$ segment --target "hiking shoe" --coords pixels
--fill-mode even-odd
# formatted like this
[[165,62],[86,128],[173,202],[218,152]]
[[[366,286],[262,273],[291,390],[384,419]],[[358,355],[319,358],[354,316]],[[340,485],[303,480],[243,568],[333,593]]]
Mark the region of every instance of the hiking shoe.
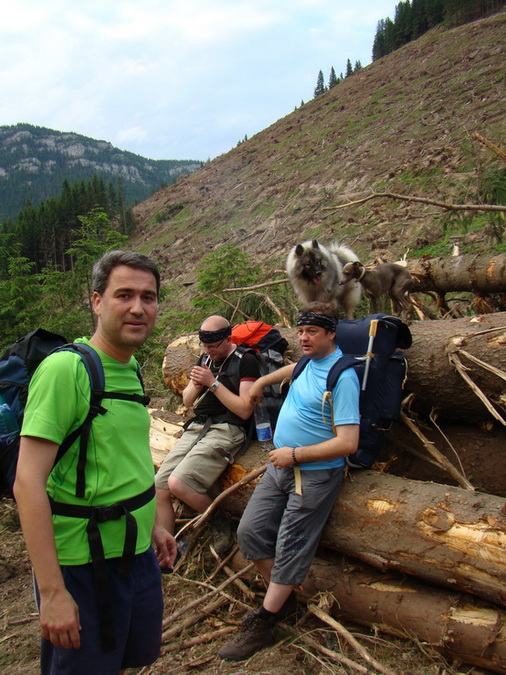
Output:
[[220,513],[215,513],[210,519],[209,524],[212,534],[213,547],[218,555],[223,556],[226,552],[230,550],[234,543],[234,531],[230,520]]
[[232,641],[220,648],[217,654],[221,659],[236,660],[243,660],[249,658],[256,652],[271,642],[273,626],[269,623],[258,616],[258,609],[248,613],[245,617],[241,627],[241,631]]

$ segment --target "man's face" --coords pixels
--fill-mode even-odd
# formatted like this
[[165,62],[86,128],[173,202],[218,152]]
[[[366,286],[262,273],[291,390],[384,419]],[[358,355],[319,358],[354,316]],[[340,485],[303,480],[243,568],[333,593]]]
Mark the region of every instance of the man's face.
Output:
[[102,295],[95,292],[93,296],[93,308],[99,319],[96,335],[108,345],[121,352],[132,353],[135,347],[142,345],[153,331],[156,319],[158,305],[156,283],[154,275],[148,271],[134,268],[124,265],[119,265],[111,271],[105,291]]
[[225,359],[230,352],[231,339],[229,336],[223,339],[223,340],[211,343],[202,343],[201,341],[201,346],[205,354],[209,356],[213,361],[221,361]]
[[308,325],[310,326],[301,326],[297,327],[297,333],[300,346],[304,355],[314,359],[321,359],[335,351],[335,333],[326,330],[319,326]]

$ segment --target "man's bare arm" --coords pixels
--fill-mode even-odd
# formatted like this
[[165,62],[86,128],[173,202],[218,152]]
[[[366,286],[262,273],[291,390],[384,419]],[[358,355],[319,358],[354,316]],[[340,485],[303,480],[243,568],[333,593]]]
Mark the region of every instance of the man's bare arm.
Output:
[[79,613],[77,605],[65,587],[57,557],[51,511],[46,490],[47,479],[53,465],[58,449],[57,443],[34,437],[22,437],[14,490],[24,536],[37,581],[40,595],[40,620],[42,637],[51,641],[53,645],[68,648],[80,648],[80,630]]

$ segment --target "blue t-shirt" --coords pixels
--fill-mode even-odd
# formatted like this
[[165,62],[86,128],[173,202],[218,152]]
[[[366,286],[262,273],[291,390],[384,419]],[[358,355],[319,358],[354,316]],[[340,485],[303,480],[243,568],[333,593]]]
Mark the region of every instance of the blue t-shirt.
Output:
[[[273,438],[275,447],[298,447],[316,444],[334,437],[331,421],[330,403],[326,401],[322,412],[322,402],[326,387],[326,378],[331,367],[343,354],[337,347],[335,352],[319,360],[311,359],[290,387],[288,395],[281,409]],[[351,368],[344,371],[339,378],[332,392],[334,420],[336,426],[360,423],[359,404],[360,385],[355,370]],[[300,466],[301,470],[312,470],[344,466],[344,457],[338,457],[333,459],[314,462],[303,462]]]

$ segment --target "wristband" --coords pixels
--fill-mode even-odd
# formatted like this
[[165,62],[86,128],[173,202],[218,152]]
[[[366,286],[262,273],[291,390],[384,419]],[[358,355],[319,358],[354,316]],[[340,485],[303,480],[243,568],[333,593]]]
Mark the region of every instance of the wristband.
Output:
[[295,448],[292,448],[292,453],[293,464],[296,465],[298,464],[295,453]]
[[215,392],[219,385],[221,384],[220,381],[216,380],[209,388],[209,391],[214,392]]

